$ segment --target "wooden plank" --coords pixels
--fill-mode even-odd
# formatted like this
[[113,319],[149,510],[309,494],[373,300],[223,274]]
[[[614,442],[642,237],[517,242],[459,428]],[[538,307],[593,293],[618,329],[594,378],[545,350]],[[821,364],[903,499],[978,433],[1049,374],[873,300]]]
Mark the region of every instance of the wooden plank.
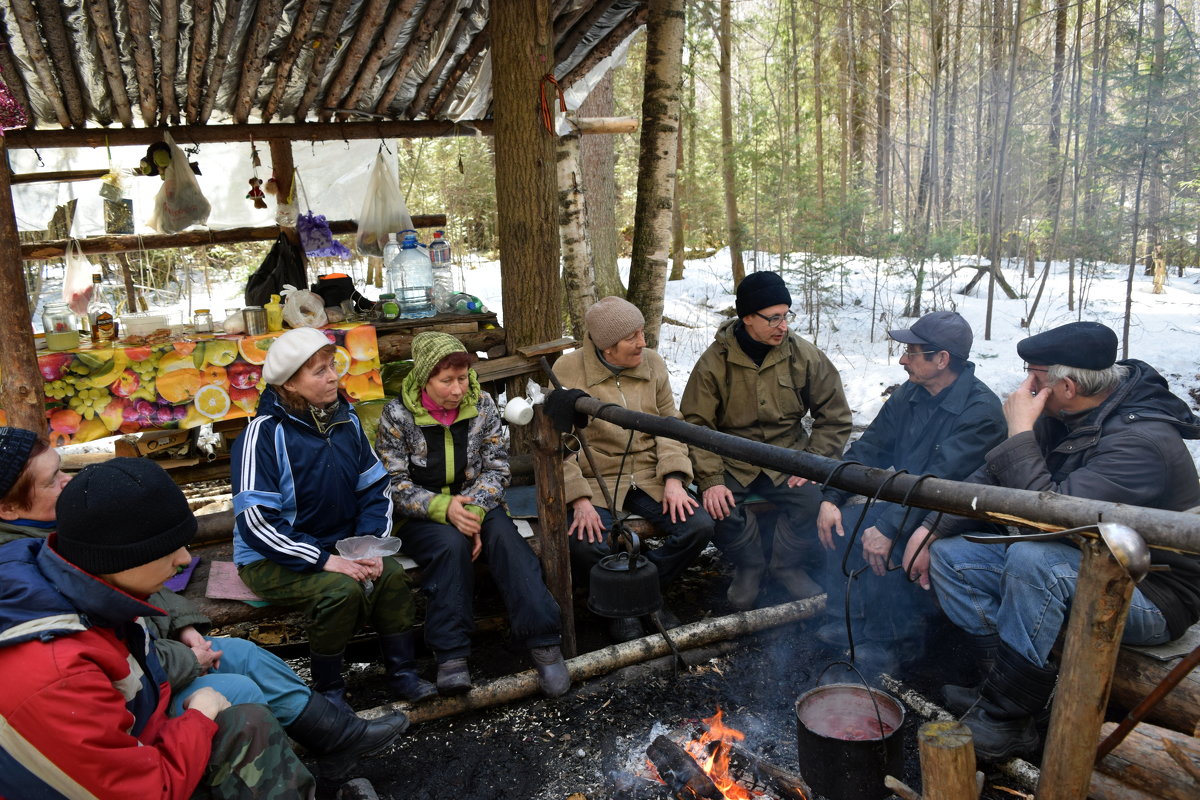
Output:
[[539,372],[541,367],[538,362],[519,355],[513,355],[494,359],[482,360],[476,363],[474,367],[481,382],[491,382]]
[[535,359],[541,356],[579,347],[579,341],[571,337],[563,337],[547,342],[518,347],[517,352],[524,357]]

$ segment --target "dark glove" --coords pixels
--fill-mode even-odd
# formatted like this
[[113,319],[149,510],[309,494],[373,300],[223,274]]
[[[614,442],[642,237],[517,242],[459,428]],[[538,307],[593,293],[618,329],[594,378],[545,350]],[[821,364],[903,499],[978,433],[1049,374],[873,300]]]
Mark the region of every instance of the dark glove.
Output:
[[575,402],[582,397],[591,397],[585,391],[577,389],[557,389],[550,392],[547,396],[544,403],[544,411],[550,419],[555,429],[563,433],[569,433],[574,429],[584,429],[590,420],[589,415],[575,411]]

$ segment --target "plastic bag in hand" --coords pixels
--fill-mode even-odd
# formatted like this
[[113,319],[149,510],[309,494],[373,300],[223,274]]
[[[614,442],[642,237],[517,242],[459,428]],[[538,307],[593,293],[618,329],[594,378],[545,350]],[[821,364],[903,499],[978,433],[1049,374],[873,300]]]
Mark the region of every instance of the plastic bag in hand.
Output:
[[[398,538],[361,535],[343,539],[337,542],[336,547],[339,555],[350,560],[378,558],[394,556],[400,550],[401,542]],[[363,585],[365,593],[370,594],[373,588],[373,581],[365,581]]]

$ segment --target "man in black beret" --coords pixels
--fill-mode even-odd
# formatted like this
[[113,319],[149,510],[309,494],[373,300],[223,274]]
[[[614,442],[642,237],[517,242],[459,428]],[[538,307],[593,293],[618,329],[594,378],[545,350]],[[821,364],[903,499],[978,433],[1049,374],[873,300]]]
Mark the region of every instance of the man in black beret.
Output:
[[[851,430],[851,415],[837,369],[823,352],[790,330],[792,296],[778,273],[766,271],[749,274],[736,288],[736,318],[719,326],[714,340],[695,365],[680,401],[680,411],[687,422],[749,439],[838,459]],[[793,597],[805,598],[823,590],[808,572],[819,569],[823,559],[813,531],[821,496],[817,487],[800,479],[697,448],[691,448],[694,474],[705,509],[716,522],[713,541],[736,568],[727,596],[732,607],[746,610],[755,604],[767,566],[756,516],[745,512],[746,499],[757,496],[781,509],[772,547],[771,574]],[[811,432],[805,429],[804,418],[811,417]]]
[[[1110,328],[1095,322],[1074,322],[1020,341],[1017,352],[1026,362],[1027,377],[1003,404],[1009,438],[990,451],[971,482],[1179,511],[1200,505],[1200,486],[1195,463],[1183,440],[1200,438],[1200,420],[1151,366],[1137,360],[1116,361],[1117,337]],[[944,613],[972,638],[986,676],[977,690],[945,686],[947,704],[972,730],[977,757],[999,760],[1036,751],[1040,739],[1034,721],[1049,700],[1058,672],[1050,657],[1075,591],[1081,552],[1067,540],[1031,541],[1008,545],[969,542],[959,534],[981,530],[979,521],[956,517],[942,519],[929,557],[915,551],[926,529],[915,532],[905,556],[928,589],[931,580]],[[1150,572],[1134,591],[1122,638],[1126,644],[1154,645],[1177,639],[1200,617],[1200,557],[1154,549],[1150,561],[1171,569]]]

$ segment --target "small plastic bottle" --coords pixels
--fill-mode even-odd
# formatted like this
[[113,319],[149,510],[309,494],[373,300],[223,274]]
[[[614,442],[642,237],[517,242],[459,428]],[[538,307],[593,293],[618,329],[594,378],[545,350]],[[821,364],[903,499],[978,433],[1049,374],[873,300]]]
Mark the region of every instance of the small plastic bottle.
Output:
[[283,327],[282,305],[280,301],[280,295],[272,294],[270,301],[263,306],[266,314],[268,332],[282,331]]

